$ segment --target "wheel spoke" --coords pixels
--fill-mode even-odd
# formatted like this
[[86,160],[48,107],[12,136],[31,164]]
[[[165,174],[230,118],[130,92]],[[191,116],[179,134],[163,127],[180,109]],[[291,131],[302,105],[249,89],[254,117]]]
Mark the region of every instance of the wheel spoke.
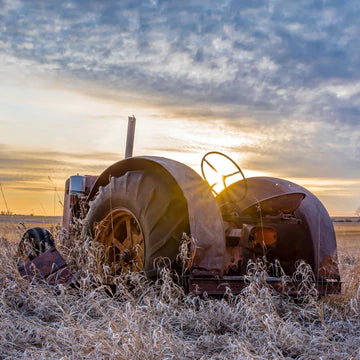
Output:
[[215,195],[215,197],[218,193],[214,190],[214,188],[218,183],[219,182],[215,182],[211,185],[209,184],[211,190]]
[[217,169],[206,159],[204,159],[204,160],[212,170],[213,170],[217,173],[218,173]]
[[114,246],[120,250],[120,252],[122,252],[127,249],[126,246],[123,245],[119,240],[114,237],[113,236],[112,242]]
[[138,243],[139,245],[143,243],[144,241],[143,235],[141,231],[137,237],[138,239]]
[[222,175],[222,180],[224,188],[226,188],[226,176]]
[[[144,257],[144,238],[139,224],[133,214],[132,214],[124,209],[115,209],[99,224],[102,228],[102,230],[95,238],[96,241],[102,242],[109,253],[108,262],[114,272],[123,271],[125,272],[129,270],[134,271],[140,271],[143,269]],[[110,218],[113,219],[113,227],[110,220]]]
[[236,174],[240,174],[240,171],[238,171],[225,175],[222,176],[225,178],[230,177],[236,175]]
[[131,243],[131,247],[133,247],[133,238],[132,233],[131,220],[129,217],[126,221],[126,237],[125,241],[129,239],[130,239]]
[[[247,182],[246,178],[238,164],[232,159],[228,156],[222,153],[216,151],[212,151],[207,153],[203,156],[203,157],[201,161],[201,172],[204,179],[210,186],[210,184],[206,175],[204,165],[205,163],[214,171],[222,176],[222,183],[225,189],[227,188],[226,179],[229,177],[239,174],[241,175],[244,181],[244,194],[242,197],[243,200],[246,197],[247,193]],[[236,171],[229,173],[225,175],[221,174],[216,168],[207,158],[210,155],[216,155],[225,158],[229,162],[235,167]],[[212,185],[211,184],[211,189],[216,196],[219,194],[214,190],[214,186],[217,185],[216,183]]]

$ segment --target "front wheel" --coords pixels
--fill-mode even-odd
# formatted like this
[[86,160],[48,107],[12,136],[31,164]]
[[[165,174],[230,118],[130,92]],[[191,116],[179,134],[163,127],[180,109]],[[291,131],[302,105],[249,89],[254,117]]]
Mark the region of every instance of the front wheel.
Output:
[[22,237],[18,247],[18,257],[20,261],[25,263],[32,260],[36,257],[43,253],[50,247],[55,246],[54,240],[52,234],[46,229],[39,227],[35,227],[27,230]]
[[153,262],[159,257],[167,257],[172,265],[176,267],[176,260],[183,232],[189,233],[189,225],[187,203],[181,190],[175,181],[159,174],[143,170],[138,171],[130,171],[120,177],[112,177],[110,183],[100,188],[97,196],[90,204],[90,208],[85,220],[84,235],[89,234],[93,237],[94,241],[98,241],[104,245],[108,264],[112,266],[113,272],[126,271],[144,271],[148,277],[154,277],[157,271]]

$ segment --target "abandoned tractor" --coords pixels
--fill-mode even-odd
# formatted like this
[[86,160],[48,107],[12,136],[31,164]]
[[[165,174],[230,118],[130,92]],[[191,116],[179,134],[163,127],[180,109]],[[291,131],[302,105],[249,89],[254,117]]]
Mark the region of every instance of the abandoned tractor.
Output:
[[[75,219],[80,217],[80,200],[89,206],[84,221],[83,236],[88,235],[105,246],[109,260],[115,272],[128,271],[142,271],[150,278],[156,278],[158,272],[155,265],[157,257],[169,258],[169,266],[176,270],[178,266],[178,254],[184,232],[194,239],[192,246],[192,258],[187,275],[187,289],[195,293],[206,292],[210,295],[222,295],[228,286],[236,295],[246,286],[247,261],[265,257],[270,264],[278,261],[286,275],[292,276],[300,259],[306,261],[313,269],[315,284],[320,294],[340,293],[341,288],[337,257],[336,237],[331,219],[321,202],[308,190],[287,180],[270,177],[256,177],[246,178],[238,165],[226,155],[216,152],[210,152],[203,157],[201,165],[203,178],[188,166],[170,159],[150,156],[132,157],[135,118],[129,117],[126,158],[112,165],[98,176],[71,176],[66,182],[63,221],[63,228],[70,230]],[[28,263],[22,264],[19,269],[23,276],[34,277],[34,269],[52,283],[69,281],[71,274],[65,262],[54,246],[51,234],[38,228],[28,230],[21,241],[30,243],[33,250],[28,259]],[[223,187],[220,193],[215,192],[215,185],[207,181],[206,171],[219,172],[212,160],[215,156],[230,164],[234,169],[221,176]],[[284,291],[282,279],[269,267],[267,281],[280,291]],[[227,186],[228,179],[239,175],[241,179]],[[42,248],[44,244],[48,244],[48,250]]]

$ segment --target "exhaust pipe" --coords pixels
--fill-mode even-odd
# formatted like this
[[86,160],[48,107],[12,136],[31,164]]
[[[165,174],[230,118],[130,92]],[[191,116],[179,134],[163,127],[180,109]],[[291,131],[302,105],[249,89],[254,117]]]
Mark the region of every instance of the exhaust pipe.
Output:
[[133,154],[133,150],[134,142],[135,131],[136,119],[134,115],[128,117],[128,122],[127,137],[125,154],[125,158],[131,158]]

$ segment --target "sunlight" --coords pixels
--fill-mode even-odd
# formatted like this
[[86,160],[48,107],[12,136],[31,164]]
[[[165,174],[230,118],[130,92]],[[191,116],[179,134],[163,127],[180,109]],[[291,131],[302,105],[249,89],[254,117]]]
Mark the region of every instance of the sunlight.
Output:
[[238,165],[227,157],[220,153],[214,152],[208,154],[203,158],[202,165],[202,173],[204,177],[207,181],[210,186],[215,193],[219,193],[226,187],[233,183],[243,179],[243,177],[241,173],[242,171]]

